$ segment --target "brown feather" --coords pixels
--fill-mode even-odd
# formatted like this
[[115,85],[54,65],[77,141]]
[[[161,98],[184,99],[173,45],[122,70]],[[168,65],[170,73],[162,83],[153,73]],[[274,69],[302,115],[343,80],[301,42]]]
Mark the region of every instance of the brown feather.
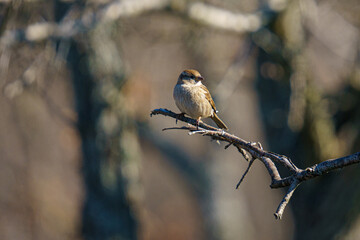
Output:
[[218,127],[223,129],[228,130],[228,128],[222,120],[218,117],[216,113],[214,113],[214,114],[211,118],[217,125]]
[[211,106],[215,113],[216,111],[216,109],[215,104],[213,100],[209,91],[205,85],[201,84],[200,86],[202,90],[203,89],[205,92],[205,96],[206,98],[209,102]]

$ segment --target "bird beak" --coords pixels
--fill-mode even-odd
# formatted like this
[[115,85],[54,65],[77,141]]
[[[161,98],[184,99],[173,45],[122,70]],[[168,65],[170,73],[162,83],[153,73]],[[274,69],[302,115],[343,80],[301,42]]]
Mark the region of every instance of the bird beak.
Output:
[[205,79],[201,76],[200,76],[196,78],[198,79],[196,80],[201,81]]

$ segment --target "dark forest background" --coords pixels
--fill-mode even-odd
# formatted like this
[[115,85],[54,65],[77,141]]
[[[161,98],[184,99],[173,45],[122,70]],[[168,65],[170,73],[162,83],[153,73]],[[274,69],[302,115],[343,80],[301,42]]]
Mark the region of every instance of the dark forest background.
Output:
[[234,147],[224,151],[225,145],[179,131],[160,131],[165,127],[175,126],[175,119],[158,116],[150,118],[150,110],[162,107],[178,112],[172,97],[173,88],[180,73],[186,68],[194,68],[202,73],[215,101],[221,117],[234,134],[249,141],[260,141],[265,149],[289,156],[302,169],[327,159],[344,156],[360,150],[360,3],[356,0],[339,1],[291,0],[194,1],[186,0],[127,0],[121,1],[99,0],[15,0],[0,0],[0,239],[145,239],[226,239],[360,239],[360,167],[355,165],[304,183],[295,193],[281,221],[275,220],[273,214],[284,194],[283,190],[269,189],[270,178],[262,165],[256,162],[248,176],[237,191],[234,187],[248,165]]

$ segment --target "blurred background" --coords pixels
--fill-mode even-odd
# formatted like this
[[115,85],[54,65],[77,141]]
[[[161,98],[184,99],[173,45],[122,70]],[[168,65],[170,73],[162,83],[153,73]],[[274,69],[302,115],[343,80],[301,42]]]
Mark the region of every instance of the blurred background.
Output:
[[[359,51],[360,3],[356,0],[339,1],[291,0],[194,1],[186,0],[127,0],[121,1],[87,0],[0,0],[0,239],[141,239],[146,240],[181,239],[360,239],[360,167],[355,165],[302,184],[295,193],[280,222],[272,216],[287,189],[269,189],[270,177],[261,163],[256,161],[239,189],[234,188],[248,164],[234,147],[224,150],[225,146],[200,136],[190,136],[184,131],[161,131],[165,127],[175,126],[175,119],[161,116],[149,116],[151,110],[162,107],[178,112],[172,97],[173,88],[180,73],[188,67],[199,70],[216,103],[220,116],[232,133],[246,140],[262,142],[264,149],[289,156],[298,167],[304,168],[328,159],[344,156],[360,150],[360,56]],[[280,169],[283,176],[289,173]]]

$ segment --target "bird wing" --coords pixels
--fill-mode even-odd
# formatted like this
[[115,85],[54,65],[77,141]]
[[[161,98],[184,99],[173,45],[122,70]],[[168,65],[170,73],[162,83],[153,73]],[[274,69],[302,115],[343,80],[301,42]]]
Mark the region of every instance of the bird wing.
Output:
[[217,112],[214,101],[213,100],[209,91],[205,85],[201,84],[200,87],[203,91],[204,89],[206,99],[207,99],[213,109],[215,113]]

